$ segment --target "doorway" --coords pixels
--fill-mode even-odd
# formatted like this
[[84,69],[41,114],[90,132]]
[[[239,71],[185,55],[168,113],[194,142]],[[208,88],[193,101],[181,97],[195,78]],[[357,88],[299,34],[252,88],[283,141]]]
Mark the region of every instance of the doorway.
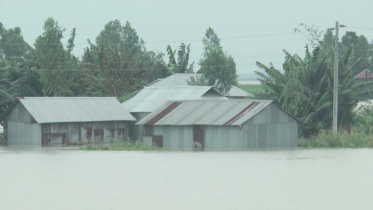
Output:
[[204,144],[204,131],[198,124],[197,126],[193,126],[193,148],[196,149],[203,149],[205,145]]

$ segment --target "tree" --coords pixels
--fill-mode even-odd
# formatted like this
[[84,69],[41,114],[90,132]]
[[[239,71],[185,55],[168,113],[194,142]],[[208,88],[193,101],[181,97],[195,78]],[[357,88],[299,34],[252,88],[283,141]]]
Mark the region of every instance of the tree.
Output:
[[61,42],[65,29],[59,26],[57,21],[52,18],[48,18],[45,22],[43,27],[44,31],[36,40],[35,47],[38,57],[37,63],[40,68],[40,80],[43,86],[43,92],[45,96],[68,96],[75,95],[72,90],[72,88],[76,83],[77,76],[79,73],[78,59],[71,54],[74,46],[75,29],[72,30],[71,36],[68,42],[67,48],[66,50]]
[[13,29],[5,29],[0,22],[0,95],[0,116],[4,113],[14,100],[14,97],[25,96],[41,96],[41,85],[39,81],[39,75],[38,71],[35,71],[36,62],[36,57],[35,50],[24,41],[20,28],[16,27]]
[[127,22],[123,27],[118,19],[107,23],[96,39],[96,44],[91,43],[88,39],[90,47],[86,49],[83,58],[83,63],[85,70],[88,70],[91,78],[90,88],[93,93],[97,95],[114,96],[121,96],[125,94],[136,90],[144,86],[150,81],[168,75],[168,70],[163,60],[163,54],[151,51],[147,51],[144,46],[144,42],[137,34],[136,30]]
[[194,73],[193,68],[194,62],[188,66],[189,61],[190,49],[190,45],[189,43],[187,47],[183,42],[179,47],[179,51],[177,53],[177,60],[176,57],[176,50],[174,51],[172,50],[170,45],[167,46],[167,51],[169,58],[168,68],[170,72],[177,73]]
[[372,47],[364,35],[357,36],[355,32],[349,31],[342,37],[342,41],[341,45],[345,52],[346,51],[350,48],[354,49],[353,50],[351,58],[351,68],[353,68],[354,75],[356,75],[362,71],[370,67],[370,63],[372,62]]
[[34,61],[35,57],[35,53],[34,49],[27,44],[24,40],[21,30],[18,26],[13,29],[5,29],[0,21],[0,63],[0,67],[9,66],[20,66],[25,62],[29,62]]
[[233,85],[237,85],[236,65],[233,57],[224,52],[220,44],[220,40],[217,35],[212,28],[209,27],[206,32],[205,37],[203,39],[204,49],[204,53],[199,63],[201,67],[199,72],[202,73],[201,80],[207,85],[213,86],[217,88],[222,94],[226,96],[230,90]]
[[[328,50],[333,40],[328,31],[324,38],[312,52],[306,47],[305,59],[301,59],[298,55],[292,55],[285,50],[285,61],[283,65],[283,71],[277,69],[271,64],[267,66],[257,61],[257,66],[265,72],[255,71],[260,77],[259,81],[267,87],[267,95],[272,97],[277,103],[287,111],[293,114],[302,121],[301,131],[304,136],[316,134],[321,129],[330,129],[332,124],[333,77],[333,63],[329,63],[333,60],[334,55]],[[351,60],[353,49],[349,48],[341,57],[339,61],[339,98],[338,121],[339,125],[343,127],[347,127],[351,126],[353,117],[352,111],[359,101],[373,91],[365,88],[372,82],[365,83],[361,83],[354,79],[354,75],[351,66]]]

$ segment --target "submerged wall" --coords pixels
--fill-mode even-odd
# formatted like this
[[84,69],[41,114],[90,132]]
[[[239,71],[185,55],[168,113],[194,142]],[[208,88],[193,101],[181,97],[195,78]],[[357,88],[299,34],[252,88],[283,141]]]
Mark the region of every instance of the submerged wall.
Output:
[[115,141],[123,141],[127,139],[128,133],[128,127],[127,122],[85,122],[81,123],[52,123],[42,124],[42,145],[72,145],[76,144],[99,143],[109,143]]

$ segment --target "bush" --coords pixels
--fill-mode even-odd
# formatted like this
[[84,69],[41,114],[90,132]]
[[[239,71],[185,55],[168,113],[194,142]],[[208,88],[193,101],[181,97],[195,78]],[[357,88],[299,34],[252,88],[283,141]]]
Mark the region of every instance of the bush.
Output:
[[91,144],[80,147],[81,149],[86,150],[114,150],[139,151],[159,150],[163,148],[160,148],[153,144],[154,145],[149,146],[138,140],[139,141],[134,141],[129,140],[125,141],[118,141],[108,144]]
[[373,148],[373,136],[365,134],[363,131],[359,131],[355,129],[351,129],[350,131],[342,130],[338,132],[338,137],[334,137],[331,131],[327,130],[321,130],[317,136],[311,136],[309,139],[301,138],[299,142],[299,146],[305,147],[326,148]]

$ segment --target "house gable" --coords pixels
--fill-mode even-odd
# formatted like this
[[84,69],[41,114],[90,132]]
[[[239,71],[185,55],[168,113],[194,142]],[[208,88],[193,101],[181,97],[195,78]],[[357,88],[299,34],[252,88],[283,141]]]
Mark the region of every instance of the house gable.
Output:
[[36,123],[35,119],[34,119],[30,113],[25,107],[22,103],[16,102],[16,104],[11,108],[10,112],[6,115],[5,119],[9,121],[17,122],[32,123]]
[[245,122],[245,123],[254,125],[272,123],[297,123],[300,121],[296,119],[291,115],[283,110],[273,103],[271,103],[271,104],[260,111],[251,118]]

